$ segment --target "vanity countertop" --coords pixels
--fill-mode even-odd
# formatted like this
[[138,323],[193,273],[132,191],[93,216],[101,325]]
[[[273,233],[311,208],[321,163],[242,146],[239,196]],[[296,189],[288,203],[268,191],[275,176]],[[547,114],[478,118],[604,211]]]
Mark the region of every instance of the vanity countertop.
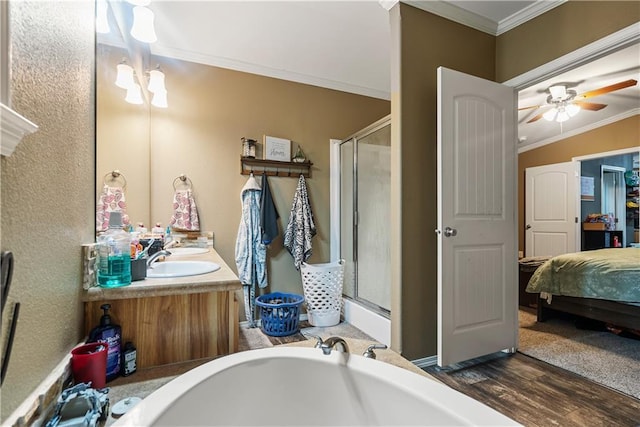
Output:
[[129,285],[116,288],[93,287],[85,291],[83,295],[83,301],[98,301],[108,299],[123,299],[162,296],[180,294],[211,292],[228,291],[241,289],[241,284],[237,276],[229,267],[215,250],[209,246],[209,252],[195,255],[184,255],[166,258],[173,261],[182,260],[190,260],[211,261],[220,265],[220,269],[210,273],[192,276],[168,278],[149,278],[133,282]]

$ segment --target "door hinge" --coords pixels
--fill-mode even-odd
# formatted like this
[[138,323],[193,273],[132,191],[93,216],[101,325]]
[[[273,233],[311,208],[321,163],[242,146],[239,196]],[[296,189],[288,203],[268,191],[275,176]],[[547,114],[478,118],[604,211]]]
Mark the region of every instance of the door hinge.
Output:
[[575,217],[575,223],[577,224],[579,221],[578,217]]

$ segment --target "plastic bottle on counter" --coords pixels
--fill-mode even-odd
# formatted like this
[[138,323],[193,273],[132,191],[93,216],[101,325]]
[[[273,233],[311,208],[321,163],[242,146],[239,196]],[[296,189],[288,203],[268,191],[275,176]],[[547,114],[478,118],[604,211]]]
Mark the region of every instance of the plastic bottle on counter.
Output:
[[106,381],[111,381],[120,375],[121,367],[121,326],[112,323],[112,319],[108,312],[111,307],[111,304],[104,304],[99,307],[103,310],[103,314],[100,320],[100,324],[92,329],[88,338],[87,343],[96,342],[100,342],[107,343],[108,347],[107,352]]
[[126,342],[122,351],[122,376],[127,376],[133,374],[137,369],[137,352],[135,347],[132,342]]
[[97,255],[98,261],[97,278],[99,287],[114,288],[129,285],[131,282],[131,235],[123,230],[121,216],[120,212],[111,212],[109,219],[109,229],[97,238]]

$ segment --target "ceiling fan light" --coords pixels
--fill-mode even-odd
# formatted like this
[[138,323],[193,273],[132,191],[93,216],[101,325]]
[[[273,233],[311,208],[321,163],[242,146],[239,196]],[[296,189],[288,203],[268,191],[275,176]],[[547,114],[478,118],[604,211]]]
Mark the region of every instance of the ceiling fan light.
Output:
[[566,111],[562,110],[563,111],[558,111],[557,118],[556,116],[556,121],[560,123],[567,121],[570,117],[568,113]]
[[117,65],[117,74],[115,84],[119,87],[126,89],[130,88],[134,83],[133,68],[124,62]]
[[553,99],[562,99],[565,97],[566,93],[566,87],[561,85],[556,85],[558,86],[553,86],[549,87],[549,90]]
[[555,118],[558,112],[556,108],[553,108],[543,114],[543,118],[548,121],[553,121]]
[[577,105],[572,103],[572,104],[567,105],[565,109],[569,117],[573,117],[578,114],[581,109],[581,107]]
[[158,69],[154,69],[149,72],[149,79],[148,90],[153,93],[165,91],[166,93],[165,80],[165,74]]
[[133,83],[127,90],[127,95],[126,93],[125,101],[129,103],[138,105],[143,104],[143,102],[140,85]]
[[96,33],[107,34],[110,32],[110,28],[107,15],[108,9],[108,3],[104,0],[98,0],[96,4]]
[[167,91],[165,90],[163,91],[157,91],[155,92],[151,102],[152,105],[159,108],[168,108],[167,97]]
[[130,33],[133,37],[142,42],[151,43],[157,41],[157,38],[154,27],[154,12],[143,6],[135,6],[133,9],[133,25]]

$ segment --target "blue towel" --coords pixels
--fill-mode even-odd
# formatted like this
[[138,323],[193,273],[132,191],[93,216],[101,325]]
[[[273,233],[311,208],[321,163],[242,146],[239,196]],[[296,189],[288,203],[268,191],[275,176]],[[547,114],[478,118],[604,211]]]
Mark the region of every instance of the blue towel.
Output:
[[273,201],[268,182],[266,173],[262,175],[262,191],[260,201],[260,219],[261,239],[263,244],[268,245],[279,235],[277,219],[280,217]]

